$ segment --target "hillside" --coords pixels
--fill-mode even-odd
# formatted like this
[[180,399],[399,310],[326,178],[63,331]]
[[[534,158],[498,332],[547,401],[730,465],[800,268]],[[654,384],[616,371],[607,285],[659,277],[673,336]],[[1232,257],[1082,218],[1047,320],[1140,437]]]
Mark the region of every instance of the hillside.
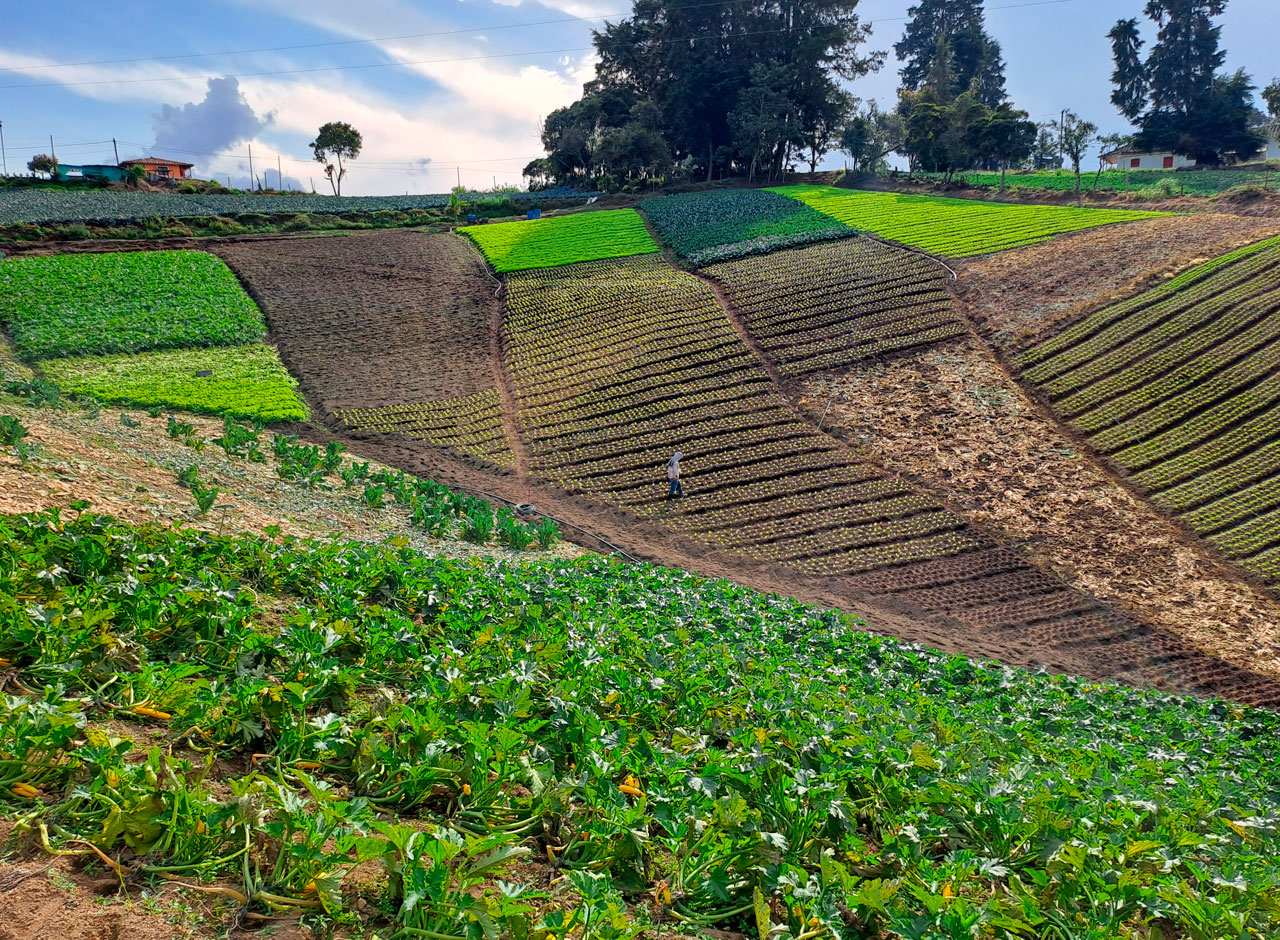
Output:
[[[0,937],[213,936],[275,930],[282,936],[548,940],[760,936],[808,940],[943,936],[1264,937],[1277,928],[1280,605],[1264,575],[1215,544],[1232,522],[1198,535],[1091,438],[1063,404],[1103,380],[1124,382],[1140,444],[1189,419],[1201,436],[1160,458],[1227,446],[1270,402],[1271,222],[957,201],[811,188],[697,193],[442,232],[404,231],[146,244],[147,250],[38,254],[0,262],[0,689],[1,895],[16,906]],[[1272,539],[1267,437],[1254,435],[1258,476],[1233,490],[1255,541]],[[680,450],[684,498],[668,500],[664,463]],[[1182,235],[1178,259],[1150,248],[1146,233]],[[1213,379],[1180,411],[1195,374]],[[1150,376],[1143,362],[1188,352]],[[1062,271],[1036,278],[1048,251]]]

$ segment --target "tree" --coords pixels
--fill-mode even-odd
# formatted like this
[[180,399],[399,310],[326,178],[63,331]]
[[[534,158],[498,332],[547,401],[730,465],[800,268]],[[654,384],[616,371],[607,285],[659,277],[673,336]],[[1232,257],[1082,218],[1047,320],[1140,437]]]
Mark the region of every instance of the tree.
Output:
[[316,161],[323,165],[326,178],[330,181],[334,194],[340,196],[342,181],[347,172],[344,161],[357,159],[361,151],[363,142],[361,133],[351,125],[344,122],[330,122],[320,126],[316,139],[310,143]]
[[902,147],[905,130],[902,118],[898,113],[881,111],[876,101],[871,100],[864,110],[854,111],[840,134],[839,149],[848,155],[855,170],[866,172],[876,172],[888,154],[897,151]]
[[34,156],[27,164],[28,170],[34,173],[45,174],[51,179],[57,174],[57,161],[49,155],[45,154],[39,154]]
[[974,150],[980,161],[998,164],[1001,171],[1001,189],[1005,187],[1006,173],[1009,165],[1019,163],[1031,155],[1037,137],[1037,126],[1029,120],[1028,112],[1015,109],[1008,102],[1003,102],[973,122],[970,132]]
[[[718,171],[777,175],[798,153],[806,152],[812,165],[826,152],[844,121],[849,101],[841,86],[880,67],[884,54],[861,51],[870,31],[854,13],[859,0],[781,0],[775,3],[690,4],[687,0],[634,0],[631,16],[595,32],[593,40],[599,58],[595,78],[584,86],[582,99],[549,115],[542,129],[548,164],[529,165],[541,180],[549,170],[558,182],[608,178],[626,181],[640,170],[616,163],[621,152],[605,140],[664,141],[673,172],[700,175],[709,180]],[[653,107],[657,122],[619,135],[612,133],[634,123],[633,108],[640,103]]]
[[897,58],[905,63],[900,72],[903,90],[915,92],[930,84],[940,41],[946,41],[950,56],[951,79],[945,93],[949,100],[975,87],[978,102],[992,109],[1006,99],[1004,65],[999,44],[986,33],[983,0],[921,0],[908,10],[909,21],[902,38],[894,47]]
[[1265,103],[1270,117],[1274,119],[1280,120],[1280,78],[1276,78],[1260,93]]
[[1113,133],[1113,134],[1098,135],[1096,140],[1100,147],[1098,158],[1099,164],[1094,186],[1096,188],[1106,164],[1105,157],[1108,153],[1122,150],[1132,145],[1134,140],[1134,134]]
[[1119,20],[1110,32],[1114,64],[1112,102],[1125,117],[1140,127],[1134,146],[1149,150],[1168,150],[1192,157],[1199,163],[1221,163],[1225,155],[1251,156],[1263,141],[1253,129],[1252,84],[1242,71],[1231,77],[1218,73],[1227,55],[1220,47],[1220,27],[1211,19],[1222,14],[1228,0],[1147,0],[1143,14],[1158,27],[1157,37],[1144,61],[1138,19]]
[[1037,125],[1037,133],[1027,165],[1030,170],[1060,170],[1062,166],[1061,152],[1052,121]]
[[1081,191],[1081,177],[1080,164],[1087,149],[1095,141],[1098,128],[1094,123],[1081,120],[1073,111],[1066,111],[1061,120],[1053,123],[1058,137],[1061,152],[1070,159],[1076,180],[1075,190],[1078,195]]

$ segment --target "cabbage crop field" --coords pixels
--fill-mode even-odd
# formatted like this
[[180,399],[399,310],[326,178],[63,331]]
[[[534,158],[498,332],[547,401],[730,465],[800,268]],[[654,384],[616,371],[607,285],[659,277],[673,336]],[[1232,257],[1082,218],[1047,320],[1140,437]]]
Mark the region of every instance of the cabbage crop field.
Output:
[[[195,194],[132,192],[111,190],[66,191],[25,188],[0,188],[0,226],[70,222],[129,222],[152,218],[229,217],[243,214],[274,215],[314,214],[359,214],[386,211],[439,210],[449,205],[451,194],[383,196],[331,196],[311,194],[264,195],[258,194]],[[468,193],[463,198],[479,203],[496,198],[532,204],[548,200],[585,198],[591,195],[568,186],[534,192],[490,193]]]
[[500,393],[496,389],[468,396],[427,402],[370,408],[337,410],[334,414],[353,430],[399,435],[405,438],[453,448],[501,467],[513,467],[514,459],[502,420]]
[[1271,239],[1217,258],[1155,288],[1092,313],[1050,339],[1019,354],[1013,363],[1055,409],[1152,496],[1153,502],[1178,514],[1213,546],[1276,589],[1280,583],[1280,341],[1280,239]]
[[222,260],[201,251],[157,251],[147,252],[59,255],[16,258],[0,264],[0,322],[8,323],[17,353],[27,359],[180,347],[227,345],[261,340],[266,332],[261,313]]
[[16,258],[0,263],[0,324],[11,333],[17,353],[68,391],[106,402],[178,409],[271,421],[306,418],[307,410],[273,348],[262,343],[267,330],[261,312],[223,261],[199,251],[144,251],[128,253],[93,253]]
[[763,190],[732,189],[701,193],[670,195],[642,201],[638,207],[657,231],[662,240],[682,258],[697,266],[815,242],[848,237],[856,233],[853,229],[797,202]]
[[465,226],[459,228],[457,232],[472,239],[498,273],[573,264],[581,262],[654,253],[660,250],[649,234],[640,215],[633,209],[619,209],[537,219]]
[[[1242,185],[1277,185],[1280,181],[1280,173],[1260,170],[1222,169],[1212,170],[1138,170],[1110,169],[1100,173],[1084,173],[1081,182],[1083,191],[1104,192],[1129,192],[1160,187],[1171,187],[1174,194],[1213,195]],[[1058,192],[1074,192],[1076,185],[1075,173],[1067,170],[1027,173],[1010,173],[1005,176],[1006,188]],[[956,176],[974,187],[997,188],[1001,185],[1001,174],[997,172],[964,172]]]
[[852,191],[823,186],[806,185],[777,187],[768,190],[802,202],[851,227],[937,255],[959,258],[985,254],[1046,241],[1056,235],[1095,227],[1155,217],[1163,213],[1123,210],[1005,204],[981,201],[891,193]]

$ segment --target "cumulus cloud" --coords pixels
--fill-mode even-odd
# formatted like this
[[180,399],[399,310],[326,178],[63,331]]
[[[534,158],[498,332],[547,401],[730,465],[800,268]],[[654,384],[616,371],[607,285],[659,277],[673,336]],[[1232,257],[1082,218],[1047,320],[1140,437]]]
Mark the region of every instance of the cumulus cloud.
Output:
[[219,153],[242,141],[250,139],[273,122],[274,112],[259,116],[248,103],[235,77],[209,78],[204,99],[199,102],[189,102],[181,107],[166,104],[150,117],[155,136],[155,149],[159,152],[169,150]]

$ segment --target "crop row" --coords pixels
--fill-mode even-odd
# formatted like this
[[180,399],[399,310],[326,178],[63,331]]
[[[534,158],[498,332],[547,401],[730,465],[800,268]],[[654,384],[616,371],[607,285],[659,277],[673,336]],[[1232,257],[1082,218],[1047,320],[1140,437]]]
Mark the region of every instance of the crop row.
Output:
[[1092,432],[1122,420],[1166,398],[1184,391],[1218,370],[1251,353],[1257,348],[1280,338],[1280,319],[1271,315],[1280,299],[1273,294],[1263,298],[1254,298],[1227,311],[1220,317],[1123,370],[1105,378],[1056,403],[1056,407],[1083,431]]
[[[1137,359],[1155,352],[1253,298],[1262,297],[1280,287],[1280,274],[1271,263],[1251,272],[1233,268],[1223,272],[1221,278],[1212,278],[1140,311],[1082,343],[1079,351],[1073,350],[1027,371],[1026,378],[1042,386],[1047,393],[1055,397],[1063,396],[1123,368]],[[1269,253],[1261,258],[1274,259],[1275,255]]]
[[705,273],[723,284],[733,305],[743,314],[748,330],[768,355],[777,361],[782,375],[799,375],[843,366],[864,358],[932,342],[962,333],[964,328],[955,316],[943,287],[941,269],[928,260],[863,238],[787,251],[762,259],[750,259],[711,266]]
[[[1137,170],[1118,168],[1084,175],[1082,189],[1089,192],[1125,192],[1169,186],[1173,187],[1172,196],[1181,193],[1204,195],[1216,194],[1246,184],[1264,185],[1273,181],[1273,174],[1264,171],[1234,170],[1181,170],[1172,173],[1166,170]],[[971,186],[992,189],[1000,187],[1051,192],[1074,192],[1077,186],[1077,178],[1071,170],[1050,170],[1021,173],[1008,173],[977,171],[965,172],[956,177]],[[943,175],[921,174],[917,174],[942,181]]]
[[[1086,316],[1057,334],[1022,351],[1011,359],[1012,365],[1033,381],[1042,381],[1033,377],[1032,367],[1076,346],[1112,324],[1127,318],[1135,312],[1200,283],[1221,269],[1232,266],[1280,244],[1279,236],[1233,251],[1191,268],[1152,290],[1137,294],[1127,300],[1106,306]],[[1260,270],[1252,266],[1246,272]]]
[[500,392],[494,390],[463,397],[430,402],[365,409],[338,410],[334,414],[353,430],[392,434],[454,449],[504,467],[513,467],[515,461],[503,422]]
[[463,226],[457,232],[473,239],[497,272],[510,272],[534,268],[552,267],[604,259],[656,253],[660,250],[649,234],[640,215],[632,209],[618,209],[519,221]]
[[665,196],[642,201],[638,207],[657,231],[663,242],[691,264],[701,265],[764,253],[798,245],[853,236],[854,230],[800,203],[768,191],[735,189]]
[[[244,215],[345,214],[389,211],[438,210],[449,205],[451,194],[337,197],[311,194],[267,195],[148,193],[103,190],[82,192],[42,190],[27,188],[0,188],[0,225],[33,224],[65,222],[124,222],[153,218],[187,218]],[[470,201],[501,199],[534,204],[552,199],[574,199],[593,196],[567,186],[551,190],[503,194],[469,193],[464,197]]]
[[965,257],[1042,242],[1056,234],[1128,221],[1157,217],[1160,213],[1050,206],[1019,205],[913,195],[851,191],[822,186],[781,186],[769,190],[798,200],[851,227],[936,254]]
[[0,324],[9,327],[17,353],[28,360],[65,356],[202,346],[217,346],[260,341],[266,333],[261,313],[222,260],[201,251],[145,251],[19,257],[0,264]]
[[[1054,406],[1090,439],[1091,444],[1133,474],[1133,481],[1151,492],[1154,503],[1178,513],[1223,553],[1256,571],[1253,558],[1280,543],[1280,486],[1274,481],[1280,466],[1280,272],[1280,239],[1271,239],[1191,269],[1169,283],[1100,309],[1042,345],[1053,349],[1046,355],[1036,346],[1014,361],[1032,364],[1023,375],[1056,400]],[[1077,338],[1074,344],[1063,343],[1065,335]]]

